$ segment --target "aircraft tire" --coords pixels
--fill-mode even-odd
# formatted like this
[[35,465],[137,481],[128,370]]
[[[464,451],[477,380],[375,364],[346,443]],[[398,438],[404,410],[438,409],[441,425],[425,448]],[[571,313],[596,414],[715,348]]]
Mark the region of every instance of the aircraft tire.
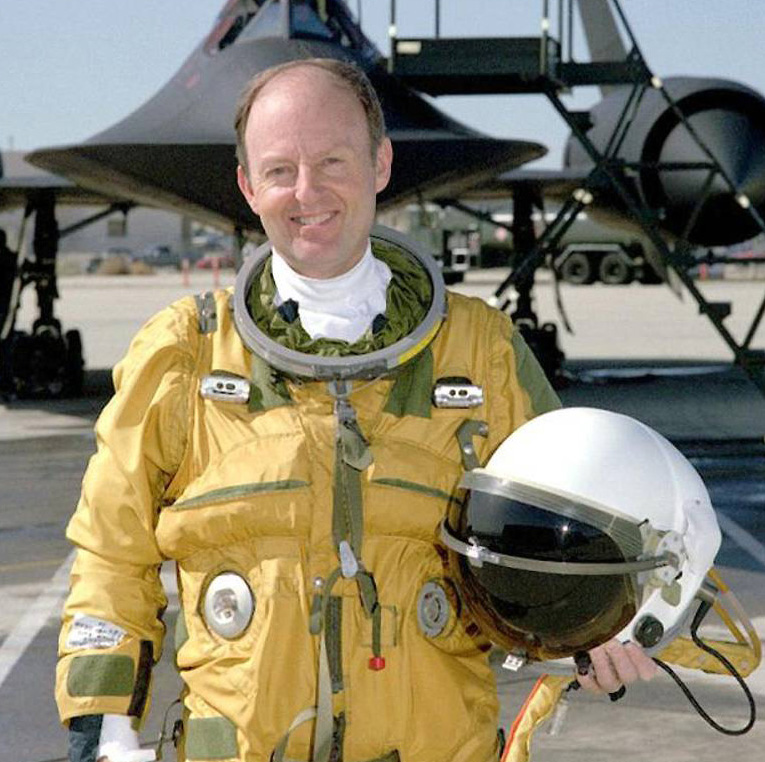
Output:
[[84,382],[84,360],[83,356],[81,335],[78,330],[68,330],[65,335],[66,353],[64,373],[65,377],[65,394],[68,396],[77,396],[82,394]]
[[633,270],[629,263],[618,253],[608,253],[602,259],[599,266],[599,278],[604,284],[611,285],[624,285],[630,283],[633,278]]

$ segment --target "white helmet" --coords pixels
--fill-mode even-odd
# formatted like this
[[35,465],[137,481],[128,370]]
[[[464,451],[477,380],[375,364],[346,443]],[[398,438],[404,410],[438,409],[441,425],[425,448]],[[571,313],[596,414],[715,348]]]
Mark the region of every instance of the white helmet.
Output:
[[450,565],[466,604],[482,629],[495,643],[526,659],[557,659],[595,646],[614,636],[656,649],[676,635],[719,549],[721,536],[709,495],[698,473],[675,447],[651,428],[627,416],[596,409],[572,408],[547,413],[523,425],[500,445],[485,466],[466,473],[460,485],[468,490],[466,500],[453,508],[442,526],[442,537],[449,550]]

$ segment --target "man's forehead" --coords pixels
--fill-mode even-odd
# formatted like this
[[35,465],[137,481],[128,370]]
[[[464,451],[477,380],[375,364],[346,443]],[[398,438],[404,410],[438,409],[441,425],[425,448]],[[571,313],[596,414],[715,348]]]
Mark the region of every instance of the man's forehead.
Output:
[[[276,129],[283,130],[286,137],[297,129],[301,132],[318,133],[325,129],[327,139],[336,138],[339,131],[348,139],[355,131],[355,126],[366,135],[367,129],[365,112],[355,93],[341,80],[332,73],[313,66],[307,65],[282,72],[266,84],[252,104],[246,130],[250,141],[257,136],[262,138],[264,129],[269,133]],[[270,134],[272,139],[279,136]],[[342,117],[337,113],[342,110]],[[327,102],[332,97],[332,103]]]
[[312,92],[314,88],[330,88],[344,94],[355,100],[355,96],[348,85],[340,77],[326,69],[310,64],[292,67],[278,73],[264,85],[260,93],[253,103],[254,109],[260,100],[289,93],[294,90],[307,88]]
[[296,160],[298,156],[310,160],[317,160],[330,154],[346,154],[361,150],[346,137],[339,135],[316,134],[302,139],[290,134],[276,135],[264,135],[260,132],[255,132],[249,144],[252,150],[251,158],[254,163],[260,165],[287,160]]

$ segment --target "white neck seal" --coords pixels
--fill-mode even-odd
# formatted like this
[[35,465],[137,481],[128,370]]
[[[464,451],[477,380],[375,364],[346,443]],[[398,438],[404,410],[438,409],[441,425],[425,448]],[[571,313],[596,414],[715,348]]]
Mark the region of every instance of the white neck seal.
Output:
[[297,302],[301,324],[312,339],[322,338],[339,339],[352,343],[358,340],[370,328],[375,317],[385,313],[387,287],[392,277],[391,271],[387,264],[373,256],[370,243],[360,261],[349,271],[333,278],[321,279],[307,277],[295,272],[276,250],[272,249],[272,272],[277,291],[275,301],[277,306],[289,300]]

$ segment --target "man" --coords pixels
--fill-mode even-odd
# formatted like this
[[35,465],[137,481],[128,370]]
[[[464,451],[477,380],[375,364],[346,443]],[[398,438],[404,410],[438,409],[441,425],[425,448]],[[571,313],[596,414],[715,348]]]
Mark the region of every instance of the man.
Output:
[[[393,154],[375,94],[361,72],[338,61],[309,60],[279,66],[257,77],[243,97],[237,117],[239,187],[269,236],[270,245],[241,272],[234,292],[179,302],[149,321],[115,371],[116,394],[98,421],[99,449],[86,472],[81,500],[67,534],[80,548],[64,613],[57,692],[62,719],[71,723],[73,748],[94,747],[114,762],[139,754],[128,721],[144,714],[150,666],[160,655],[164,601],[157,567],[166,558],[177,560],[182,609],[176,634],[176,662],[186,684],[181,758],[198,759],[480,762],[496,759],[498,704],[485,641],[458,605],[437,540],[437,530],[462,473],[476,456],[481,462],[519,424],[559,404],[535,361],[505,316],[474,299],[450,295],[444,321],[442,285],[423,259],[400,242],[371,237],[376,195],[389,181]],[[592,652],[595,674],[580,679],[593,690],[608,691],[651,672],[652,663],[637,649],[613,642]],[[482,388],[485,401],[439,407],[430,403],[434,388]]]

